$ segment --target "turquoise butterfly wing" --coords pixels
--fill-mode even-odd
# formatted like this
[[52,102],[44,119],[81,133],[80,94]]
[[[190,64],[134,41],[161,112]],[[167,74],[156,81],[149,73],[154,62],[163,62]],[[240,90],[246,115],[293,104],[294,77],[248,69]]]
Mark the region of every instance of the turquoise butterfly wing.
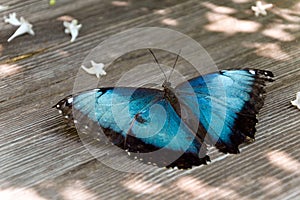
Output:
[[[143,158],[143,162],[150,162],[160,166],[184,168],[190,168],[196,165],[205,164],[209,159],[205,152],[207,147],[201,141],[181,120],[170,103],[164,97],[163,91],[145,88],[135,88],[119,87],[117,88],[102,88],[83,92],[77,95],[73,95],[66,98],[59,102],[56,107],[63,111],[63,115],[70,115],[69,111],[71,107],[86,116],[92,121],[97,122],[111,142],[121,148],[130,152],[138,153],[139,158]],[[201,149],[203,157],[199,156]]]
[[[265,89],[264,91],[265,81],[272,81],[273,74],[268,71],[249,69],[242,70],[223,70],[218,73],[214,73],[194,78],[177,86],[176,91],[179,99],[190,108],[198,106],[200,110],[190,109],[198,117],[201,127],[202,125],[206,132],[206,141],[212,145],[214,145],[221,151],[225,153],[239,153],[238,145],[250,139],[254,139],[254,135],[256,131],[255,126],[257,122],[256,116],[263,105]],[[197,102],[195,102],[195,98],[193,98],[187,93],[191,93],[195,94]]]
[[[210,159],[206,154],[206,145],[214,145],[223,153],[239,153],[238,145],[250,139],[254,139],[255,131],[255,126],[257,122],[256,116],[263,105],[265,92],[264,87],[266,81],[272,81],[273,74],[268,71],[248,69],[240,70],[226,70],[197,77],[179,85],[173,89],[161,90],[146,88],[131,88],[127,87],[101,88],[87,91],[67,97],[54,106],[61,111],[66,118],[73,119],[72,109],[94,122],[103,129],[104,133],[109,140],[117,146],[127,151],[136,153],[146,162],[153,162],[159,166],[176,167],[186,169],[206,163]],[[179,104],[172,102],[165,91],[173,91]],[[82,121],[78,123],[86,123]]]

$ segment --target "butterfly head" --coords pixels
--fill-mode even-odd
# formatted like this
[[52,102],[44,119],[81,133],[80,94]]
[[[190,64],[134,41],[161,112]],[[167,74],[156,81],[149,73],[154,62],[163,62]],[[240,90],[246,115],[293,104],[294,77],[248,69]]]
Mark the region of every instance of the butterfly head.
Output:
[[169,88],[171,88],[171,83],[166,80],[165,80],[163,84],[162,85],[162,86],[164,89]]

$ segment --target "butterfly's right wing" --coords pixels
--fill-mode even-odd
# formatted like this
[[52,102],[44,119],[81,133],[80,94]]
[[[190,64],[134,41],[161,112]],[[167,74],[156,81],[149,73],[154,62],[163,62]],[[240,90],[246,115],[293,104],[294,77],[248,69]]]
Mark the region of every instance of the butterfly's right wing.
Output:
[[[206,155],[206,148],[190,129],[183,123],[170,104],[164,97],[163,92],[155,89],[119,87],[121,88],[104,88],[87,91],[65,98],[55,106],[64,113],[70,115],[72,107],[74,111],[80,115],[74,118],[79,123],[87,123],[81,120],[80,114],[86,116],[101,127],[104,133],[112,143],[123,149],[136,153],[147,162],[153,162],[160,166],[184,168],[189,168],[195,165],[205,164],[210,158]],[[199,156],[200,148],[202,154]]]
[[[202,126],[206,133],[206,141],[211,144],[213,144],[221,151],[225,153],[238,153],[239,151],[238,146],[242,143],[249,139],[253,139],[256,131],[255,126],[257,122],[256,115],[264,104],[264,92],[265,81],[272,81],[273,73],[268,71],[253,69],[239,69],[237,70],[222,70],[222,71],[197,77],[179,85],[175,89],[178,97],[191,111],[199,120],[199,126]],[[204,135],[202,132],[200,135]]]

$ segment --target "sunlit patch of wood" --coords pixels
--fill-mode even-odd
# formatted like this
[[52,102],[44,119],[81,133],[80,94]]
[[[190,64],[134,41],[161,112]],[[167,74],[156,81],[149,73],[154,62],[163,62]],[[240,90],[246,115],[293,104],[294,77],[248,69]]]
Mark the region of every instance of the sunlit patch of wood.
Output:
[[131,178],[132,179],[127,179],[127,180],[123,182],[123,186],[129,190],[136,193],[147,194],[151,194],[160,193],[163,191],[167,192],[166,191],[166,189],[164,188],[159,184],[143,180],[139,179]]
[[112,1],[111,4],[115,6],[124,7],[129,5],[129,2],[123,1]]
[[1,56],[4,49],[2,44],[0,44],[0,56]]
[[164,15],[168,14],[168,11],[165,9],[158,9],[160,10],[155,10],[154,12],[155,14]]
[[209,185],[206,183],[193,177],[189,176],[186,176],[181,178],[176,182],[176,186],[182,191],[190,194],[194,197],[198,199],[205,198],[205,199],[209,198],[213,199],[217,198],[217,199],[230,197],[232,199],[241,199],[241,197],[233,190],[229,188],[225,187],[217,187]]
[[21,200],[25,199],[36,200],[46,200],[46,199],[40,196],[37,192],[32,189],[18,188],[8,188],[6,189],[0,189],[0,199],[3,200]]
[[177,26],[178,25],[178,21],[174,19],[168,18],[166,18],[164,19],[160,22],[166,25],[173,26]]
[[146,7],[142,7],[139,9],[145,12],[148,12],[149,10],[150,9]]
[[293,8],[293,9],[298,10],[300,10],[300,2],[299,2],[295,4]]
[[60,56],[66,58],[64,57],[69,57],[71,54],[67,51],[60,49],[55,52],[60,55]]
[[66,21],[70,22],[75,18],[73,17],[68,15],[64,15],[57,18],[58,21]]
[[206,16],[210,23],[209,24],[204,26],[205,30],[216,32],[220,32],[230,36],[239,33],[253,33],[258,31],[261,26],[261,24],[257,22],[255,22],[248,20],[242,20],[223,14],[208,12]]
[[20,73],[20,67],[18,65],[14,64],[0,64],[0,78],[4,78],[18,73],[19,71]]
[[279,40],[279,41],[288,42],[295,40],[296,40],[295,36],[285,30],[298,31],[300,30],[300,25],[294,24],[277,24],[275,25],[271,25],[273,26],[262,31],[262,34],[271,38]]
[[283,193],[283,186],[282,181],[276,178],[277,177],[266,176],[268,177],[263,176],[257,181],[260,183],[262,191],[267,195],[271,197],[275,197]]
[[231,7],[218,6],[212,3],[208,2],[204,2],[203,4],[202,2],[202,5],[210,9],[212,9],[210,10],[216,13],[225,14],[233,14],[237,12],[236,9],[230,8]]
[[300,162],[290,156],[290,155],[283,151],[272,151],[266,154],[267,158],[271,164],[287,172],[295,174],[300,175]]
[[285,20],[290,22],[299,23],[300,21],[299,10],[300,12],[300,5],[298,8],[298,4],[293,8],[286,9],[280,8],[278,8],[270,10],[270,12],[272,12],[277,15],[281,17]]
[[253,0],[232,0],[232,2],[240,4],[244,3],[253,2]]
[[259,56],[265,57],[267,58],[271,58],[275,60],[281,61],[285,61],[290,59],[290,57],[287,53],[282,50],[279,44],[275,43],[260,43],[256,42],[252,43],[248,42],[243,42],[242,45],[249,48],[256,48],[255,53]]
[[65,188],[63,190],[60,194],[63,198],[63,199],[68,200],[75,200],[92,199],[97,199],[95,195],[96,194],[94,194],[88,190],[84,188],[83,184],[79,181],[78,180],[73,183]]

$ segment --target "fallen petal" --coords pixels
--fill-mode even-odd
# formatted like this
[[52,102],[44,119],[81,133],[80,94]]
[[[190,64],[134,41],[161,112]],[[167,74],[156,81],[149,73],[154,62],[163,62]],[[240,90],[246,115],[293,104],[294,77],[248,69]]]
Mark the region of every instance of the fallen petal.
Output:
[[16,13],[10,13],[8,17],[6,16],[4,16],[4,22],[7,23],[8,23],[15,26],[20,26],[22,24],[16,17]]

